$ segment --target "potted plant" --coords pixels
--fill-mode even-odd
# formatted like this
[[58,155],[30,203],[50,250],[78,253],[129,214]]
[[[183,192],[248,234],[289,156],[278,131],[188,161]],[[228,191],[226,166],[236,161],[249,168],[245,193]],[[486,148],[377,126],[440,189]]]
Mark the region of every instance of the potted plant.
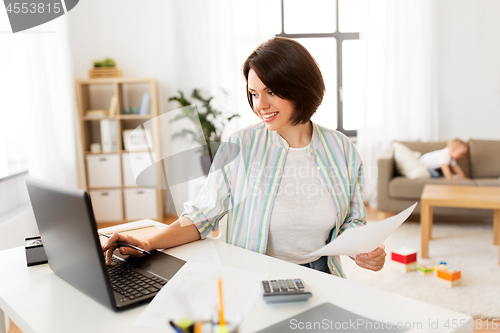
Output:
[[93,62],[93,66],[94,68],[107,67],[116,67],[116,63],[113,59],[109,58],[107,58],[102,61],[95,61]]
[[172,139],[190,137],[192,142],[198,142],[201,146],[202,156],[200,157],[203,171],[207,175],[216,152],[217,148],[221,141],[222,132],[226,125],[234,118],[240,116],[237,114],[228,115],[224,112],[214,109],[211,103],[214,97],[212,96],[206,98],[201,95],[199,89],[194,89],[190,96],[200,104],[201,109],[197,113],[195,108],[187,108],[185,107],[195,104],[186,98],[183,92],[179,90],[179,95],[170,97],[168,101],[176,101],[182,108],[182,113],[173,118],[170,122],[171,123],[181,119],[187,118],[197,126],[199,120],[203,132],[203,136],[200,134],[188,129],[184,129],[173,134]]
[[97,78],[118,77],[122,77],[122,71],[116,67],[116,62],[111,58],[107,58],[102,61],[93,61],[93,68],[89,70],[89,78]]

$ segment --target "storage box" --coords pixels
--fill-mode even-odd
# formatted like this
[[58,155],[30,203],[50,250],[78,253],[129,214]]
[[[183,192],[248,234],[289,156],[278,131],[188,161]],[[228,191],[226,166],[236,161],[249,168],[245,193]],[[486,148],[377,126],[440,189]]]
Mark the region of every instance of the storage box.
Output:
[[101,191],[95,190],[89,192],[91,199],[95,217],[97,222],[123,221],[123,217],[122,194],[120,190],[103,190]]
[[128,221],[143,219],[147,218],[154,219],[158,219],[157,203],[157,199],[156,190],[150,189],[144,189],[140,188],[138,189],[128,189],[124,190],[125,214],[125,219]]
[[128,187],[137,186],[147,188],[156,188],[156,170],[153,168],[148,169],[145,174],[141,175],[139,184],[137,181],[137,177],[146,169],[152,165],[151,158],[148,153],[126,153],[122,155],[123,179],[123,184]]
[[87,155],[86,159],[87,163],[87,183],[89,188],[96,188],[117,187],[121,187],[121,174],[120,159],[118,154],[101,154],[97,155]]

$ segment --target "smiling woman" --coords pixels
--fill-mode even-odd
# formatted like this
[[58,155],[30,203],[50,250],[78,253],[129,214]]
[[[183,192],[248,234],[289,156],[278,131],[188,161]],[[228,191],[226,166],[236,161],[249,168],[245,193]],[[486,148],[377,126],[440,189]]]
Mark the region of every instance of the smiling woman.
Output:
[[[325,86],[322,74],[316,62],[309,52],[300,43],[287,38],[276,37],[268,42],[261,45],[248,57],[243,66],[243,74],[247,83],[247,96],[249,103],[253,110],[265,123],[268,130],[278,132],[294,148],[306,147],[309,143],[312,133],[312,129],[310,119],[322,102],[325,91]],[[296,136],[297,132],[302,134]]]
[[283,127],[290,126],[289,121],[294,115],[294,105],[291,101],[281,98],[264,85],[253,69],[250,69],[248,76],[248,90],[252,96],[251,98],[255,113],[262,118],[269,130],[274,131],[283,130]]
[[[248,101],[253,111],[263,122],[235,132],[226,140],[238,148],[239,154],[233,158],[227,149],[219,149],[215,160],[228,161],[222,168],[213,165],[205,184],[194,202],[187,202],[179,220],[157,234],[142,240],[127,238],[133,244],[147,250],[171,247],[204,238],[211,232],[218,229],[220,220],[227,215],[226,241],[230,244],[337,276],[345,277],[338,256],[317,256],[312,253],[334,239],[347,229],[365,225],[366,211],[362,198],[363,177],[362,162],[353,144],[344,134],[315,124],[310,120],[322,101],[325,88],[321,72],[317,64],[305,47],[291,39],[276,36],[265,42],[252,52],[243,65],[243,73],[246,81]],[[377,271],[383,267],[385,260],[384,245],[380,246],[372,252],[358,255],[354,262],[362,268]],[[123,240],[124,235],[115,235],[105,248],[109,256],[116,240]],[[122,248],[122,253],[133,254]]]
[[243,66],[243,74],[247,82],[247,97],[250,105],[256,113],[260,112],[255,109],[254,100],[257,95],[251,94],[252,87],[249,81],[250,70],[252,70],[260,82],[254,81],[257,86],[270,92],[280,98],[291,102],[296,110],[291,120],[292,125],[308,123],[322,101],[325,93],[325,87],[322,74],[316,62],[309,52],[299,43],[287,38],[276,37],[260,46],[248,57]]

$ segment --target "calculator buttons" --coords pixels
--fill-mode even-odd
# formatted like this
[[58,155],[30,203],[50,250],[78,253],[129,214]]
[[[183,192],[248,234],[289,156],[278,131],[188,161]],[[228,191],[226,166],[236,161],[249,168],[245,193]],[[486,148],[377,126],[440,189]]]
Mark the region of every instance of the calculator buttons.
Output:
[[302,281],[300,279],[296,279],[295,282],[296,285],[298,289],[304,289],[304,287]]
[[286,292],[288,289],[286,285],[286,282],[283,280],[279,280],[278,283],[282,292]]
[[262,281],[262,288],[264,300],[268,303],[291,302],[298,301],[302,301],[306,300],[313,295],[308,291],[306,289],[301,279],[280,279],[278,280],[266,280]]

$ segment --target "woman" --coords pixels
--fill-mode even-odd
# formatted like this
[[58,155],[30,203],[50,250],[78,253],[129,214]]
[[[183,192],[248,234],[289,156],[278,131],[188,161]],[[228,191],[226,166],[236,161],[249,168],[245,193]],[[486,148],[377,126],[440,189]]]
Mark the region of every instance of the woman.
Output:
[[[354,145],[343,134],[313,124],[310,119],[322,101],[325,88],[323,78],[317,63],[305,48],[299,43],[287,38],[276,37],[264,43],[253,52],[244,63],[243,72],[247,85],[247,95],[250,106],[263,122],[237,132],[228,139],[229,147],[238,147],[236,154],[232,148],[219,150],[216,159],[224,163],[213,165],[207,181],[194,203],[186,209],[179,219],[167,228],[146,239],[140,239],[118,234],[113,235],[102,249],[115,250],[117,241],[124,241],[147,250],[177,246],[203,238],[218,227],[219,220],[227,213],[228,219],[226,238],[228,243],[339,276],[345,277],[338,257],[310,257],[310,253],[322,247],[348,228],[363,226],[366,222],[366,212],[362,196],[362,164]],[[381,244],[377,249],[369,253],[359,255],[354,259],[360,267],[376,271],[383,267],[386,253]],[[120,247],[121,254],[141,255],[131,248]],[[108,264],[113,251],[107,251]]]

